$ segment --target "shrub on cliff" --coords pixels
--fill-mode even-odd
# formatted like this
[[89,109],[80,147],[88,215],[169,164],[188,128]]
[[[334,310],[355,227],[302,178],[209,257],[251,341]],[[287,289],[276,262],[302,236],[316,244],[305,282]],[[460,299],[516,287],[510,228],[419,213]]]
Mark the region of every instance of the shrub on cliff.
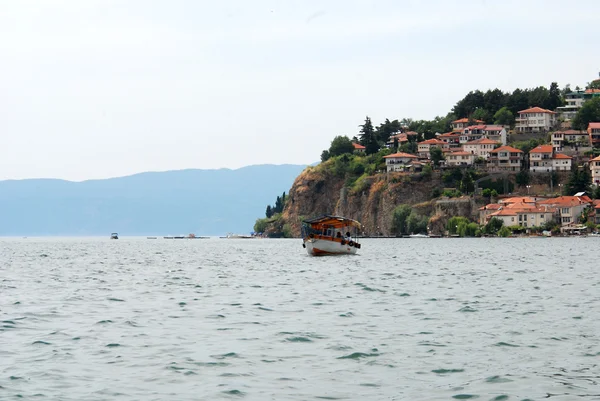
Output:
[[370,178],[367,174],[363,174],[355,181],[353,186],[352,188],[352,192],[355,193],[359,193],[367,190],[371,186],[371,182]]
[[403,204],[396,207],[393,212],[392,217],[392,226],[391,228],[393,233],[397,235],[403,235],[408,233],[406,221],[412,211],[412,209],[410,205]]

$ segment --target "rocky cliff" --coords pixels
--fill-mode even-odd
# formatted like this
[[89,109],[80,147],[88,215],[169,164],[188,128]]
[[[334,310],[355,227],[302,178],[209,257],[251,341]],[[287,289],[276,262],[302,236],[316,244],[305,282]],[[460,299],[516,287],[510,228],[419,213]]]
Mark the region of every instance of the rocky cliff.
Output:
[[357,179],[349,179],[342,175],[336,175],[335,170],[323,165],[306,168],[296,179],[289,193],[287,202],[278,225],[287,224],[292,236],[300,236],[302,219],[328,214],[340,215],[360,221],[364,226],[363,235],[392,235],[392,218],[395,207],[401,204],[409,204],[421,216],[430,217],[430,228],[433,233],[439,234],[443,233],[447,219],[453,216],[464,216],[476,219],[476,209],[469,198],[448,199],[440,201],[431,199],[434,189],[443,190],[442,180],[439,174],[378,173],[369,176],[364,175]]

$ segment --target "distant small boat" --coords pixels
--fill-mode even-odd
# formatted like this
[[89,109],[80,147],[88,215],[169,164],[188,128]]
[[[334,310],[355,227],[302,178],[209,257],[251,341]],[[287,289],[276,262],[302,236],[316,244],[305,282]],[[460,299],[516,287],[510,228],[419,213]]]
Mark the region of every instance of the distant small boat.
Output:
[[147,237],[147,239],[157,239],[157,237]]
[[238,234],[228,233],[226,237],[221,237],[219,238],[236,239],[251,239],[256,238],[256,237],[249,235],[242,235]]
[[409,235],[409,238],[429,238],[429,236],[425,234],[417,233],[419,234],[413,234]]
[[110,239],[118,239],[119,237],[118,238],[118,233],[111,233]]

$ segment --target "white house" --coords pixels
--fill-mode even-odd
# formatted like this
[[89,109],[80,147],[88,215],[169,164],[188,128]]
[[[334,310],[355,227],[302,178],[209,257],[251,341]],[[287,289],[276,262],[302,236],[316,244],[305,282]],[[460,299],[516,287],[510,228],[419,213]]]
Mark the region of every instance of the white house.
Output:
[[580,217],[584,209],[589,206],[593,205],[592,199],[584,195],[579,196],[575,196],[563,196],[542,201],[538,203],[541,206],[548,206],[556,208],[560,214],[560,222],[563,226],[572,224],[576,224],[580,222]]
[[487,159],[489,155],[489,152],[493,150],[499,143],[495,141],[485,138],[480,139],[476,140],[465,143],[463,147],[464,151],[474,154],[477,157],[481,157]]
[[483,124],[484,122],[480,120],[471,120],[467,118],[463,118],[456,120],[451,123],[453,131],[456,132],[460,131],[461,132],[470,125],[474,124],[472,123],[479,124]]
[[474,154],[469,152],[463,151],[459,151],[457,152],[449,152],[445,154],[446,165],[451,166],[470,166],[474,164],[475,156]]
[[600,122],[590,122],[588,126],[588,130],[587,131],[589,135],[591,145],[594,147],[600,147]]
[[530,171],[535,172],[567,171],[571,170],[572,158],[564,154],[559,153],[555,153],[553,145],[540,145],[530,151],[529,154]]
[[505,146],[507,142],[507,134],[506,130],[503,126],[497,125],[473,125],[465,128],[461,134],[460,139],[460,143],[463,144],[471,141],[486,138],[500,143]]
[[425,158],[430,158],[430,151],[432,147],[439,147],[440,149],[445,148],[450,146],[446,142],[436,139],[430,139],[418,143],[418,153],[420,157]]
[[589,167],[591,171],[591,173],[592,181],[593,185],[600,186],[600,156],[594,158],[589,161]]
[[557,113],[549,110],[538,107],[534,107],[524,110],[518,112],[519,116],[516,119],[515,131],[519,133],[534,132],[547,132],[557,125]]
[[[543,225],[547,222],[553,221],[557,212],[556,208],[549,205],[539,205],[527,203],[516,203],[511,205],[501,206],[497,211],[487,214],[485,218],[488,220],[494,217],[503,221],[504,226],[520,226],[525,228],[528,227],[538,227]],[[482,214],[480,209],[480,215]]]
[[503,146],[489,151],[488,168],[492,170],[517,171],[520,171],[522,167],[524,158],[524,152],[518,149],[508,146]]
[[353,142],[354,151],[358,153],[365,153],[366,147],[357,143],[355,143]]
[[582,106],[585,101],[585,97],[586,95],[585,91],[575,91],[565,95],[565,105],[557,108],[556,110],[560,117],[564,118],[566,120],[570,120],[574,118],[578,111]]
[[401,152],[383,156],[386,162],[387,172],[400,172],[404,171],[414,162],[418,160],[418,158],[416,155]]
[[590,140],[589,135],[586,131],[568,130],[564,131],[556,131],[552,133],[552,145],[556,153],[562,151],[565,147],[576,148],[582,151],[587,150],[590,146]]

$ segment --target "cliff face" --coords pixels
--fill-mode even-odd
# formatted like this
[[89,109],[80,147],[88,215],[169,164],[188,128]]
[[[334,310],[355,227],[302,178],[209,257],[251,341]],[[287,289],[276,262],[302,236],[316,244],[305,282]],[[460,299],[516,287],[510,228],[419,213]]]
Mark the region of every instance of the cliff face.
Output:
[[289,225],[293,236],[300,236],[301,220],[325,214],[334,214],[358,220],[364,225],[363,233],[367,235],[392,235],[392,217],[395,207],[401,204],[411,204],[414,210],[423,216],[432,216],[432,232],[442,234],[448,217],[459,215],[465,215],[472,218],[474,209],[468,199],[460,201],[449,200],[443,207],[430,200],[433,189],[443,187],[440,176],[436,174],[425,176],[418,174],[411,175],[400,173],[379,174],[361,177],[354,183],[348,183],[346,179],[336,175],[332,172],[318,166],[307,168],[298,176],[289,192],[288,199],[281,218]]

